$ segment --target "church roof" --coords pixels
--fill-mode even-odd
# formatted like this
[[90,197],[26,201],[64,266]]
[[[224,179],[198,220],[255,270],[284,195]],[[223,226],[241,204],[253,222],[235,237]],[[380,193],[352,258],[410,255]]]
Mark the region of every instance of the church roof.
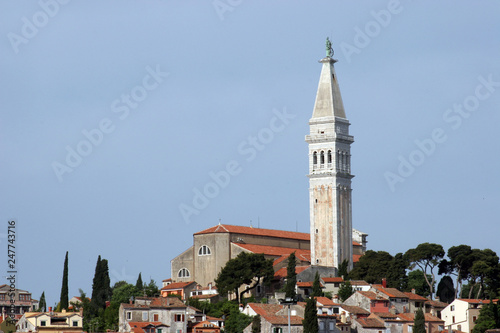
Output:
[[273,246],[259,245],[252,244],[234,243],[233,241],[232,245],[233,244],[245,249],[254,253],[262,253],[265,255],[281,257],[286,255],[288,257],[291,253],[295,252],[296,257],[303,261],[310,261],[310,250],[291,248]]
[[196,233],[194,235],[206,234],[213,233],[229,233],[242,234],[262,236],[284,238],[302,240],[310,241],[310,237],[309,233],[305,233],[288,231],[270,229],[266,229],[250,227],[221,224],[220,224],[215,226]]
[[[283,267],[278,270],[274,273],[275,278],[285,278],[287,275],[287,267]],[[298,274],[310,267],[311,266],[296,266],[295,271]]]
[[338,117],[346,119],[345,111],[344,108],[337,79],[333,64],[337,61],[329,57],[327,57],[319,61],[324,64],[323,65],[320,77],[313,114],[312,118],[333,117]]

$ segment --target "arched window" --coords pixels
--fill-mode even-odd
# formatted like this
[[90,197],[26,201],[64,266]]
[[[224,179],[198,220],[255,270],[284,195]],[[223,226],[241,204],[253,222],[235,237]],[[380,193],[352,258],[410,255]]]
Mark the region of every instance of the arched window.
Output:
[[321,151],[320,156],[320,164],[324,164],[324,153],[325,152]]
[[327,163],[330,164],[332,163],[332,153],[330,149],[328,152],[327,159]]
[[317,163],[317,152],[314,152],[313,155],[313,164],[316,165]]
[[200,247],[198,253],[199,256],[207,255],[211,255],[211,251],[209,247],[205,245],[204,245]]
[[184,268],[183,268],[179,270],[178,275],[179,278],[190,277],[190,273],[188,269]]

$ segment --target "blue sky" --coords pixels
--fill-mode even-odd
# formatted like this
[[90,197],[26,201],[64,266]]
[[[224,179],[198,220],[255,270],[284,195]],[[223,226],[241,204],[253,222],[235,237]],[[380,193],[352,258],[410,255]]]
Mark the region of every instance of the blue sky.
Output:
[[[498,252],[500,167],[498,132],[500,121],[499,5],[495,2],[445,1],[428,5],[410,1],[373,1],[365,4],[335,1],[302,2],[298,1],[67,1],[3,1],[0,5],[0,101],[0,242],[6,247],[7,221],[16,219],[17,287],[31,291],[36,299],[44,290],[51,306],[59,299],[64,253],[69,250],[70,295],[77,295],[79,287],[89,294],[98,254],[109,260],[111,281],[125,280],[134,283],[140,271],[144,280],[154,279],[158,284],[170,275],[170,260],[192,245],[192,233],[222,223],[309,232],[307,146],[304,140],[312,112],[327,35],[332,40],[341,92],[354,139],[352,154],[354,227],[369,234],[368,249],[389,251],[393,255],[428,241],[441,244],[446,248],[462,244]],[[209,193],[209,198],[195,202],[197,191]],[[280,122],[280,131],[270,131],[271,122]],[[7,272],[7,254],[1,271]]]

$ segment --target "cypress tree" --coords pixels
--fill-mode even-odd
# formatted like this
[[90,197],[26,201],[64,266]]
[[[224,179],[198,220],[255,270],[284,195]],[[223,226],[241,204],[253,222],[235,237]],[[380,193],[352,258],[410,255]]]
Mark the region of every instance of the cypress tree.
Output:
[[296,295],[295,289],[296,285],[296,259],[295,252],[292,252],[289,257],[288,260],[287,271],[287,275],[285,287],[285,297],[288,298],[294,298]]
[[46,303],[44,291],[43,291],[40,297],[39,304],[38,312],[46,312]]
[[426,333],[425,324],[425,317],[422,309],[420,308],[419,308],[416,313],[415,315],[413,332],[416,333]]
[[316,272],[315,277],[312,288],[312,297],[316,297],[323,296],[323,290],[322,292],[320,281],[320,277],[318,272]]
[[141,273],[139,273],[136,283],[135,288],[136,286],[137,291],[142,291],[144,288],[143,282],[142,280]]
[[318,319],[317,316],[316,301],[314,298],[310,297],[307,301],[304,314],[303,325],[303,332],[306,333],[317,333],[319,329]]
[[63,273],[62,286],[61,290],[59,307],[61,310],[64,309],[68,309],[69,302],[68,289],[68,250],[65,257]]
[[99,255],[96,265],[95,274],[93,279],[92,292],[91,302],[90,303],[92,316],[97,316],[99,312],[99,309],[105,309],[106,305],[106,301],[109,301],[111,296],[111,291],[109,275],[108,267],[108,263],[106,259],[101,259],[101,256]]

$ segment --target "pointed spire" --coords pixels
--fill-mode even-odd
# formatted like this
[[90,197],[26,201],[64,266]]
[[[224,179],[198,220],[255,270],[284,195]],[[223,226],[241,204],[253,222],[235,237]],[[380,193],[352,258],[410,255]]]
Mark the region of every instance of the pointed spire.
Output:
[[327,56],[319,61],[319,62],[323,64],[318,87],[315,104],[312,118],[329,117],[338,117],[346,119],[346,117],[338,83],[334,68],[334,63],[338,61],[330,57],[333,55],[333,50],[331,47],[331,43],[327,37],[326,48],[326,52]]

